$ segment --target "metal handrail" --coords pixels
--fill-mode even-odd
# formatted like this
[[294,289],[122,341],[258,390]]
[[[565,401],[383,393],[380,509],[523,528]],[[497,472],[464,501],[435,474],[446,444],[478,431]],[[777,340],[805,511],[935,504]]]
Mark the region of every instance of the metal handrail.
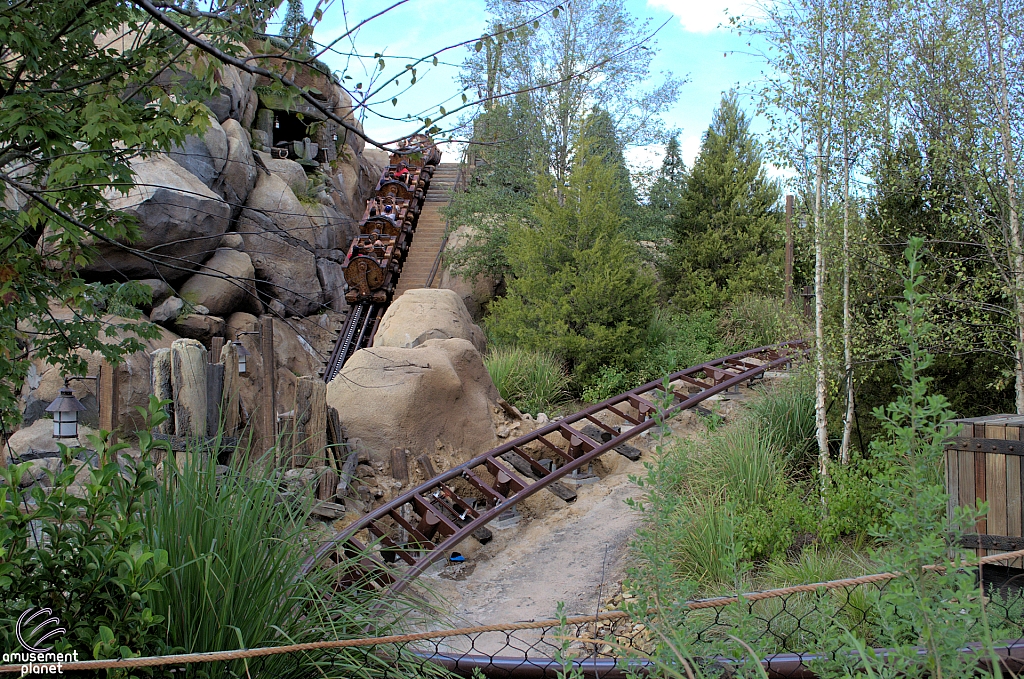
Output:
[[[450,224],[450,217],[446,216],[445,220],[444,235],[434,262],[426,282],[426,288],[431,288],[435,277],[442,261],[442,257],[448,241]],[[460,190],[459,187],[463,177],[463,170],[466,165],[466,156],[464,152],[462,157],[454,184],[452,194],[446,207],[450,208],[454,200],[455,193]]]

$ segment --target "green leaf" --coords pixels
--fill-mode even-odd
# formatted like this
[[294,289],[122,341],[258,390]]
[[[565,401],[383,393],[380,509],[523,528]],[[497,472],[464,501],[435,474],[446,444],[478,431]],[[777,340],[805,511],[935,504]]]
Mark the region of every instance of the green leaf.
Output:
[[392,106],[397,106],[398,101],[397,97],[391,100],[391,103],[394,105]]
[[433,65],[436,66],[437,66],[439,62],[437,56],[434,56],[432,60]]
[[479,53],[483,48],[483,41],[478,41],[475,45],[474,47],[475,51]]
[[552,10],[552,17],[557,19],[560,13],[559,7],[557,7]]

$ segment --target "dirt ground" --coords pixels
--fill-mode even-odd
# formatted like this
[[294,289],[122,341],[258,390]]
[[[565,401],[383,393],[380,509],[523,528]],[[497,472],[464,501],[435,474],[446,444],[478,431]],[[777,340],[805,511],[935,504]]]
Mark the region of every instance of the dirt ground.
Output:
[[[467,561],[461,564],[437,565],[419,579],[448,609],[452,623],[459,625],[483,625],[555,618],[557,602],[564,602],[567,616],[594,614],[601,602],[618,592],[629,564],[628,546],[640,522],[639,513],[625,505],[628,498],[640,499],[643,491],[628,478],[646,474],[643,463],[653,458],[655,441],[644,435],[629,442],[644,452],[640,461],[633,462],[615,453],[607,453],[595,470],[601,479],[595,483],[576,487],[578,498],[568,505],[544,490],[522,503],[519,524],[502,529],[490,524],[495,539],[483,547],[471,539],[461,546]],[[684,412],[670,422],[674,435],[688,437],[705,429],[700,417],[691,412]],[[746,395],[718,401],[714,408],[727,416]]]

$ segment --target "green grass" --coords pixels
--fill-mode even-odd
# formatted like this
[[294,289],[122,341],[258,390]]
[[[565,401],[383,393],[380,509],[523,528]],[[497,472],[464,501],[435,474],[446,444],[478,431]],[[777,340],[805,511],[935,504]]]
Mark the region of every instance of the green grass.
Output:
[[784,452],[785,458],[790,469],[804,471],[817,454],[814,397],[809,383],[801,373],[790,377],[788,382],[778,386],[763,389],[759,397],[750,402],[750,413],[766,440]]
[[[163,590],[152,600],[155,613],[165,616],[167,643],[188,652],[218,651],[364,636],[369,628],[381,635],[401,627],[400,622],[413,613],[405,599],[392,599],[378,611],[372,608],[382,603],[370,589],[335,588],[342,564],[301,574],[301,566],[313,548],[304,529],[313,499],[280,498],[281,476],[254,477],[235,468],[217,477],[212,463],[199,462],[176,469],[166,462],[162,485],[149,497],[142,518],[150,545],[167,551],[172,572],[162,580]],[[185,676],[210,677],[240,677],[377,676],[384,673],[389,663],[383,656],[353,652],[312,652],[192,666]]]
[[552,354],[525,350],[515,347],[500,347],[492,349],[483,361],[495,386],[504,399],[521,410],[535,415],[540,412],[550,413],[563,407],[569,401],[568,380],[561,364]]
[[811,335],[809,321],[802,314],[802,299],[797,298],[787,310],[781,299],[752,293],[743,296],[734,302],[722,313],[721,328],[727,344],[734,347],[751,348],[778,343],[784,341],[806,338]]

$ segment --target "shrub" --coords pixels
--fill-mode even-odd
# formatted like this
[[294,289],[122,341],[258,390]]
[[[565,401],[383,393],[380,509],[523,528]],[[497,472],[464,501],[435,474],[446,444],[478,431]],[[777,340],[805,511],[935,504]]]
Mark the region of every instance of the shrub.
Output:
[[763,389],[758,397],[750,402],[750,414],[757,423],[762,436],[784,453],[786,461],[791,470],[809,471],[807,465],[816,461],[816,430],[814,397],[808,371],[798,373],[788,382],[776,387]]
[[812,333],[808,322],[797,309],[796,303],[787,309],[782,299],[751,293],[741,297],[726,308],[721,317],[721,328],[727,344],[733,347],[752,348],[792,340],[810,337]]
[[568,379],[564,373],[560,362],[552,354],[541,351],[530,351],[514,347],[501,347],[493,349],[485,358],[484,362],[493,382],[503,398],[521,410],[535,415],[540,412],[552,413],[562,407],[568,401]]
[[[76,459],[85,449],[59,446],[64,469],[57,473],[47,473],[49,488],[22,489],[19,484],[31,463],[0,468],[0,645],[12,651],[21,648],[14,635],[17,618],[28,608],[49,608],[67,631],[63,636],[49,640],[54,652],[80,651],[80,659],[130,657],[169,650],[162,638],[162,618],[152,605],[153,597],[161,592],[161,579],[167,571],[167,554],[147,540],[138,518],[146,493],[156,486],[149,453],[156,445],[145,430],[138,435],[142,455],[138,460],[122,455],[128,444],[111,444],[107,432],[89,438],[96,451],[97,465],[91,468]],[[149,426],[155,426],[166,418],[154,396],[146,414]],[[89,481],[78,489],[71,486],[83,474]],[[135,674],[152,674],[147,670],[137,670]]]

